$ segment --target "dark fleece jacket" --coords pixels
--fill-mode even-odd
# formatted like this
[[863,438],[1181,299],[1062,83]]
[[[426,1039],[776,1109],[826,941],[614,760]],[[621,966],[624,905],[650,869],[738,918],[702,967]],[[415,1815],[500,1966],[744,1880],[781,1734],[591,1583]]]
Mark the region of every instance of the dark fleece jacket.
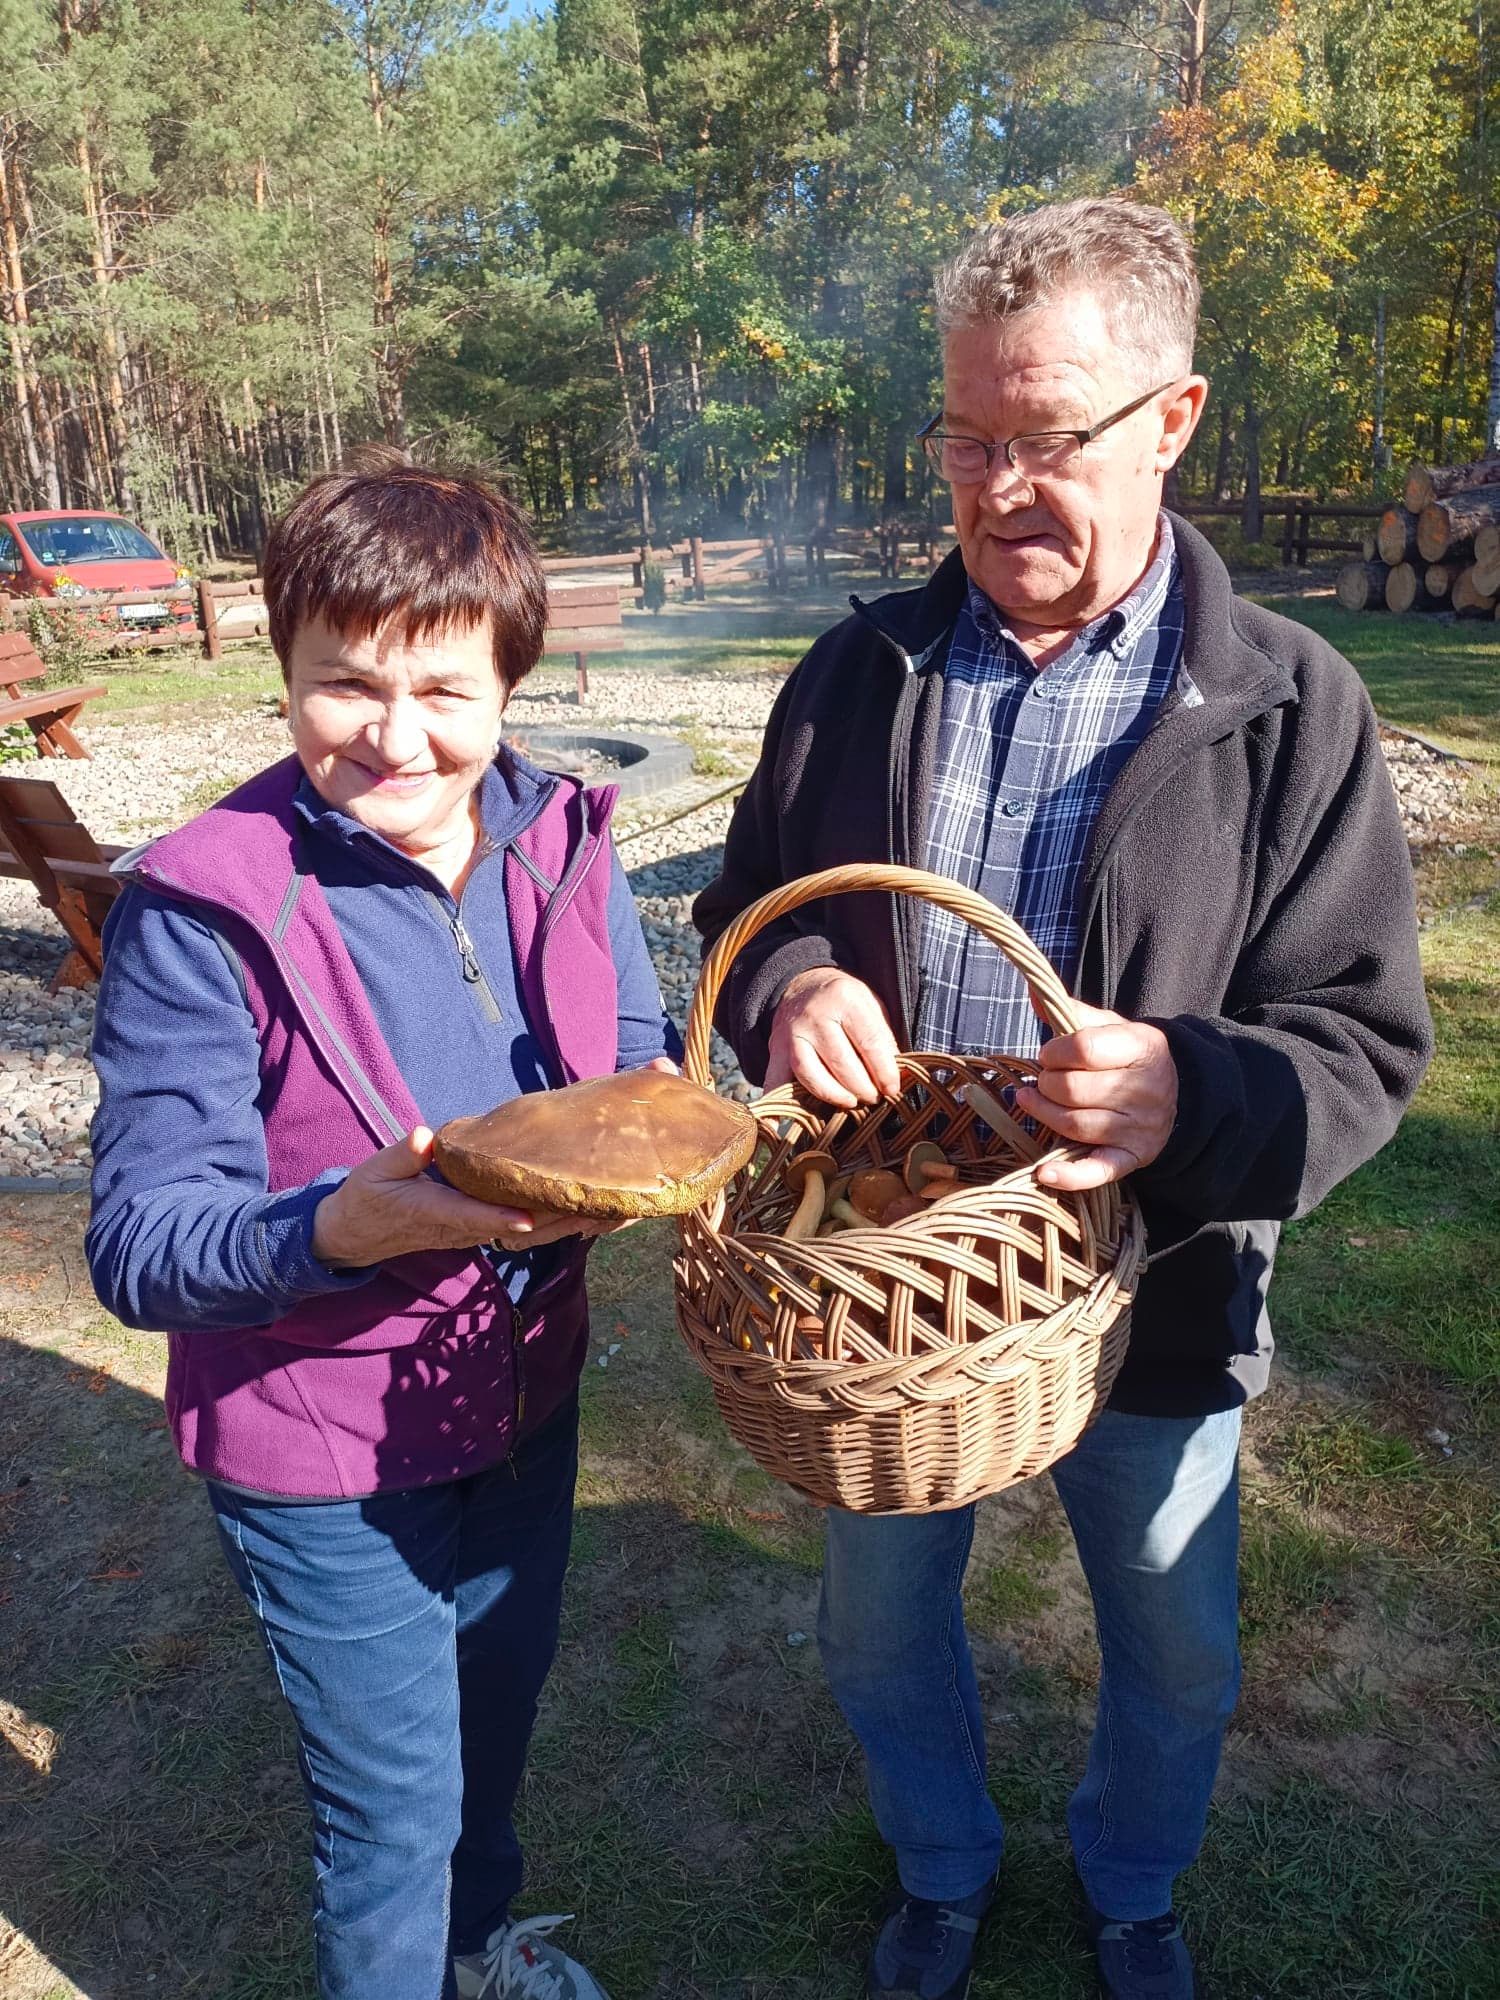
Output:
[[[1180,1075],[1179,1113],[1164,1153],[1134,1177],[1153,1259],[1140,1283],[1130,1348],[1110,1404],[1125,1411],[1193,1416],[1233,1406],[1264,1387],[1272,1348],[1264,1304],[1280,1222],[1306,1213],[1390,1137],[1431,1056],[1407,847],[1368,695],[1347,661],[1309,630],[1236,597],[1218,555],[1185,521],[1174,518],[1188,611],[1183,665],[1204,699],[1198,707],[1171,698],[1110,789],[1094,830],[1080,890],[1081,946],[1075,995],[1163,1029]],[[757,770],[732,819],[721,874],[698,898],[693,916],[709,944],[757,897],[802,875],[848,861],[922,862],[948,646],[967,585],[956,551],[923,587],[863,604],[813,645],[776,699]],[[918,979],[914,901],[867,894],[830,898],[777,921],[742,950],[726,983],[716,1021],[753,1079],[764,1077],[773,1012],[789,979],[804,967],[839,966],[870,983],[907,1048]]]

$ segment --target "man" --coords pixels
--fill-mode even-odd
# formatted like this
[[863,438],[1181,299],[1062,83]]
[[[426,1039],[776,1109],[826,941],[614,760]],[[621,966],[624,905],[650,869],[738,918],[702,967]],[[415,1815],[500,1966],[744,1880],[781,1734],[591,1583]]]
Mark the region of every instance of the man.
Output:
[[[1407,850],[1368,698],[1348,664],[1308,630],[1237,599],[1211,546],[1161,507],[1163,481],[1192,438],[1209,386],[1191,367],[1199,296],[1189,243],[1167,214],[1120,199],[1062,203],[979,231],[938,276],[945,399],[923,442],[951,489],[959,546],[924,587],[863,605],[813,646],[776,701],[757,772],[733,818],[721,873],[694,910],[708,941],[760,894],[812,870],[861,859],[912,863],[957,878],[1015,913],[1088,1008],[1081,1031],[1042,1043],[1022,985],[991,945],[927,905],[869,895],[830,899],[762,932],[736,961],[718,1019],[749,1074],[847,1107],[898,1088],[897,1048],[1037,1054],[1040,1080],[1017,1096],[1022,1110],[1089,1153],[1042,1176],[1075,1190],[1131,1175],[1153,1257],[1138,1294],[1128,1355],[1105,1413],[1053,1473],[1093,1596],[1102,1657],[1097,1730],[1067,1821],[1102,1990],[1118,2000],[1189,2000],[1194,1968],[1172,1908],[1175,1877],[1196,1858],[1237,1683],[1237,1452],[1242,1404],[1265,1385],[1272,1346],[1264,1306],[1279,1221],[1304,1213],[1389,1138],[1430,1056]],[[866,1990],[876,1999],[957,2000],[967,1989],[976,1932],[994,1893],[1003,1829],[985,1785],[983,1724],[959,1598],[974,1518],[970,1507],[914,1518],[829,1513],[820,1645],[832,1687],[865,1752],[877,1821],[896,1854],[903,1894],[875,1942]]]

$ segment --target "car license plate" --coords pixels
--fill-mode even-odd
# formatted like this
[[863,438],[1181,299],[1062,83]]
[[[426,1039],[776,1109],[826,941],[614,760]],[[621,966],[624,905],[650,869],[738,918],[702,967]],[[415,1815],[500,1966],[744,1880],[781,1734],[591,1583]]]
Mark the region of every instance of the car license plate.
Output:
[[164,619],[168,616],[168,607],[163,603],[122,604],[118,608],[122,622],[143,622]]

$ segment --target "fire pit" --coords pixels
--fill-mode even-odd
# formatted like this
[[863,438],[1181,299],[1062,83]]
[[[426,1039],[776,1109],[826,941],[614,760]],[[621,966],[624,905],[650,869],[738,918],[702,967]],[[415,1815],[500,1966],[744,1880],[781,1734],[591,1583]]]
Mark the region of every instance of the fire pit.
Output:
[[636,738],[576,731],[548,731],[527,729],[517,731],[506,741],[542,768],[581,778],[588,783],[616,784],[622,798],[639,798],[681,783],[691,776],[693,755],[689,746],[673,738],[649,735]]

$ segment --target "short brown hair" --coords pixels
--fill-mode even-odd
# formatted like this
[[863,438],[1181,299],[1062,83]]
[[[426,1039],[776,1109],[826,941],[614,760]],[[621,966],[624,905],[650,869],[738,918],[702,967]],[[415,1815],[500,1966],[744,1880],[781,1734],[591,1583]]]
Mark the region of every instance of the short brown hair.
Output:
[[993,323],[1051,303],[1071,292],[1086,291],[1098,300],[1120,341],[1150,361],[1184,372],[1191,366],[1200,298],[1191,242],[1181,225],[1163,209],[1120,196],[1064,200],[978,229],[936,276],[935,293],[938,321],[944,334],[959,327]]
[[532,535],[520,511],[499,490],[477,476],[425,470],[394,451],[380,449],[361,453],[347,469],[315,478],[271,531],[262,568],[271,643],[285,672],[298,626],[316,617],[352,639],[369,638],[394,619],[410,644],[452,627],[491,623],[495,667],[508,693],[530,671],[541,655],[547,618],[547,585]]

